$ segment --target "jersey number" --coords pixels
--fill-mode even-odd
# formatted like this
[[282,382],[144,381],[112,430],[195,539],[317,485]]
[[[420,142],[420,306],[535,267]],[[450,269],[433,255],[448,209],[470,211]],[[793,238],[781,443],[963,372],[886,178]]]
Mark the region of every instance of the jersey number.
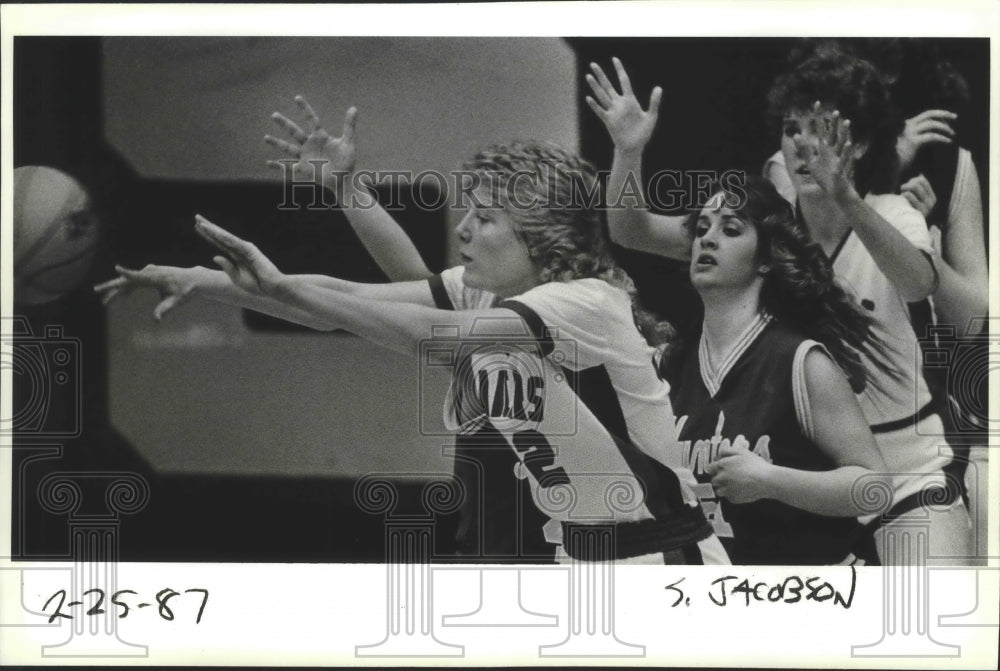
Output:
[[711,523],[717,536],[728,538],[732,538],[734,534],[731,525],[724,519],[721,503],[710,483],[699,483],[693,487],[695,495],[699,498],[703,510],[706,516]]
[[512,442],[523,464],[536,479],[540,487],[547,488],[561,484],[570,484],[570,479],[563,468],[555,465],[555,452],[548,442],[544,435],[536,430],[526,430],[517,432],[512,435]]

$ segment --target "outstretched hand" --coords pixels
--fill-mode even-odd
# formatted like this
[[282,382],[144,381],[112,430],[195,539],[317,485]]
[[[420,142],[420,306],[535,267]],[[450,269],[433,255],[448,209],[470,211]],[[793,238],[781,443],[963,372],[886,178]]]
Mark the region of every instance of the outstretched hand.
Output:
[[710,475],[713,488],[719,497],[723,497],[734,503],[747,503],[768,497],[767,475],[773,466],[765,459],[745,448],[731,447],[724,447],[719,451],[720,458],[708,465],[705,471]]
[[196,215],[195,230],[200,236],[220,250],[223,253],[212,258],[220,266],[233,283],[251,294],[264,295],[273,295],[284,276],[272,262],[253,244],[243,240],[212,223],[200,215]]
[[346,112],[341,137],[333,137],[323,128],[319,116],[303,96],[299,95],[294,98],[305,117],[304,128],[279,112],[272,113],[272,119],[289,135],[290,141],[270,135],[265,135],[265,141],[286,155],[283,160],[269,160],[267,165],[281,169],[285,165],[291,165],[293,178],[299,181],[313,181],[324,186],[334,186],[328,181],[336,176],[345,176],[354,171],[357,157],[356,108],[351,106]]
[[191,295],[196,284],[196,276],[197,268],[181,268],[169,266],[158,266],[150,264],[139,270],[132,270],[116,264],[115,269],[119,276],[95,286],[94,290],[101,296],[103,305],[107,305],[118,297],[126,295],[138,287],[150,287],[157,290],[162,300],[154,307],[153,318],[159,321],[171,310],[186,301]]
[[835,198],[840,198],[854,191],[853,178],[854,174],[855,152],[851,141],[850,120],[842,119],[838,111],[833,111],[829,118],[824,117],[821,107],[821,102],[816,101],[809,121],[810,131],[808,137],[799,132],[793,138],[797,154],[805,162],[811,174],[819,186],[829,195]]
[[586,80],[593,93],[593,97],[587,95],[586,102],[605,125],[617,149],[626,152],[642,150],[649,141],[655,128],[657,122],[662,90],[659,86],[653,88],[647,110],[643,110],[632,89],[630,79],[619,58],[612,58],[621,88],[620,94],[597,63],[590,63],[592,74],[586,74]]

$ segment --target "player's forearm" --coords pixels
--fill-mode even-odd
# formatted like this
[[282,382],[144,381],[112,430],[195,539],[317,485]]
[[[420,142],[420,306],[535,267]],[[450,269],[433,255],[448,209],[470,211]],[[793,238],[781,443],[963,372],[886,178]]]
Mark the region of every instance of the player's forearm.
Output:
[[621,245],[631,248],[642,242],[642,229],[645,224],[645,216],[648,212],[644,189],[642,185],[642,149],[624,151],[616,147],[608,182],[606,196],[609,230],[612,240]]
[[432,275],[412,241],[400,226],[365,188],[359,185],[355,174],[343,180],[344,187],[338,191],[339,201],[352,228],[362,244],[390,280],[395,281],[426,279]]
[[957,335],[977,335],[974,333],[967,333],[970,323],[979,318],[981,324],[985,325],[989,299],[987,283],[974,282],[962,276],[948,264],[938,258],[937,267],[939,275],[939,285],[933,296],[935,308],[938,313],[938,322],[957,326]]
[[854,230],[881,271],[907,302],[915,302],[928,296],[934,288],[935,278],[934,270],[925,254],[911,243],[894,227],[852,190],[850,194],[831,200],[851,224]]
[[[843,466],[832,470],[822,471],[808,471],[774,465],[767,483],[771,492],[770,497],[791,506],[820,515],[848,517],[861,516],[870,512],[860,507],[855,485],[862,476],[871,476],[872,471],[860,466]],[[886,487],[890,482],[886,477]]]
[[191,269],[196,280],[192,286],[192,295],[236,307],[249,309],[312,328],[326,330],[323,323],[317,321],[306,312],[267,296],[248,293],[232,282],[224,272],[203,267],[196,267]]
[[373,300],[322,287],[287,276],[272,291],[273,298],[306,314],[313,323],[321,325],[324,330],[343,329],[395,351],[416,356],[421,341],[431,337],[433,326],[450,325],[459,325],[464,314],[458,312],[441,310],[413,304]]
[[648,207],[642,175],[642,150],[621,150],[616,147],[607,188],[607,215],[610,237],[616,243],[624,247],[661,255],[680,260],[687,260],[690,255],[690,247],[683,230],[683,217],[671,217],[652,213]]

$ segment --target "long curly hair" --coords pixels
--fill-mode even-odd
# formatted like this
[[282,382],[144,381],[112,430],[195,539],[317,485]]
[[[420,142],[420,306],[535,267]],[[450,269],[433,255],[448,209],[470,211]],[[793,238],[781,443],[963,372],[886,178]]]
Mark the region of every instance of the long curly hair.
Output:
[[869,193],[893,193],[900,168],[895,142],[903,127],[903,119],[891,101],[885,80],[869,61],[829,48],[821,50],[778,78],[768,94],[768,117],[773,132],[779,136],[783,117],[790,112],[806,112],[811,110],[815,101],[820,101],[824,106],[839,110],[841,117],[851,121],[851,135],[853,144],[867,143],[867,151],[855,164],[855,188],[863,196]]
[[635,323],[644,337],[654,345],[670,337],[673,331],[668,324],[640,305],[633,280],[616,262],[612,254],[603,206],[603,193],[596,169],[591,163],[553,143],[532,141],[516,141],[511,143],[491,145],[474,156],[462,166],[474,176],[472,188],[487,187],[495,205],[502,205],[514,224],[515,232],[524,241],[530,257],[540,267],[540,278],[543,283],[588,278],[600,279],[627,292],[631,299]]
[[[799,333],[823,344],[846,375],[855,393],[860,393],[869,382],[878,387],[878,377],[865,362],[862,353],[880,372],[897,379],[900,374],[888,363],[887,346],[877,332],[876,322],[836,281],[831,263],[819,245],[812,240],[807,231],[796,219],[791,206],[777,191],[771,182],[762,177],[748,175],[741,184],[716,182],[710,189],[711,194],[724,193],[737,215],[755,227],[758,237],[757,262],[767,266],[760,297],[760,308]],[[692,240],[700,209],[686,217],[685,228]]]

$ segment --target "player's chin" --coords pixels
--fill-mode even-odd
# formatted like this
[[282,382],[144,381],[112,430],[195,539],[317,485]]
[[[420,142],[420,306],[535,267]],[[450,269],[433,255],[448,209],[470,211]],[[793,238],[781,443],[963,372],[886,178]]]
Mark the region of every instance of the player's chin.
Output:
[[475,270],[475,269],[466,264],[462,278],[463,283],[469,288],[483,290],[489,290],[490,288],[488,280]]

